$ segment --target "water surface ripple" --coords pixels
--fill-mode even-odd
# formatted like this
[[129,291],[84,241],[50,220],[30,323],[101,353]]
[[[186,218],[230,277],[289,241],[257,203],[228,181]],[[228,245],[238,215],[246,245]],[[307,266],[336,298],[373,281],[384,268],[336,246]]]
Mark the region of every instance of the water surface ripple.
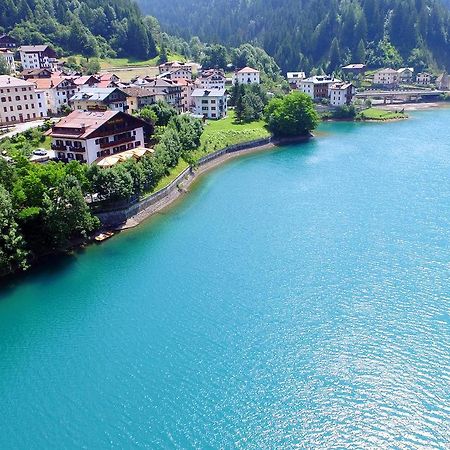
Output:
[[325,124],[315,141],[236,160],[210,174],[181,205],[152,222],[87,251],[75,259],[53,262],[54,267],[27,276],[25,280],[0,291],[0,449],[86,448],[395,449],[450,449],[450,126],[450,109],[415,114],[409,121],[386,124]]

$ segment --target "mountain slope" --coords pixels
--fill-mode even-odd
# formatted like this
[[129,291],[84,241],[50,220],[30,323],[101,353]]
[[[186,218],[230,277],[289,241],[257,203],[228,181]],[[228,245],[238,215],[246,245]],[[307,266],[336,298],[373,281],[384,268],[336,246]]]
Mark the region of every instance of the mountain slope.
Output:
[[144,13],[152,14],[158,19],[165,30],[187,39],[193,36],[199,36],[201,40],[235,46],[245,42],[251,42],[262,47],[275,58],[283,69],[310,69],[315,66],[334,70],[339,63],[364,60],[373,65],[394,64],[411,64],[420,70],[427,66],[450,66],[450,15],[446,0],[223,0],[137,0]]
[[136,4],[128,0],[0,0],[0,28],[16,37],[20,43],[28,43],[33,44],[50,43],[62,50],[73,53],[80,53],[86,56],[107,56],[124,55],[144,59],[155,56],[157,52],[152,32],[152,20],[144,19]]

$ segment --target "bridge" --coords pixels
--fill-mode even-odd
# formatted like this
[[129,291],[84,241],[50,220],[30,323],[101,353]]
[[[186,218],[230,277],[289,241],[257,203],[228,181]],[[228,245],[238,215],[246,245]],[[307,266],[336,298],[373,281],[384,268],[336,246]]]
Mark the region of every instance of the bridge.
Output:
[[355,98],[366,99],[370,98],[373,99],[379,99],[383,100],[385,104],[388,103],[392,103],[396,100],[401,100],[410,102],[416,100],[416,101],[425,97],[429,97],[434,98],[438,97],[446,91],[439,90],[384,90],[386,91],[378,90],[366,90],[355,94]]

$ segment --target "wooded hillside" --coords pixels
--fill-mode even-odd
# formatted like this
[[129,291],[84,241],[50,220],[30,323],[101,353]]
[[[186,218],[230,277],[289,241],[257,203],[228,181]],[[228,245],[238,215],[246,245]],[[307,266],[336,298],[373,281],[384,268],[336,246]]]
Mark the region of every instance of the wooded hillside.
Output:
[[390,65],[397,66],[405,64],[414,66],[418,71],[427,66],[450,67],[450,16],[447,0],[207,0],[137,0],[143,12],[154,15],[166,31],[188,39],[196,35],[203,41],[236,46],[248,41],[262,47],[273,57],[284,70],[302,69],[307,71],[314,67],[332,71],[339,63],[363,61],[375,66]]

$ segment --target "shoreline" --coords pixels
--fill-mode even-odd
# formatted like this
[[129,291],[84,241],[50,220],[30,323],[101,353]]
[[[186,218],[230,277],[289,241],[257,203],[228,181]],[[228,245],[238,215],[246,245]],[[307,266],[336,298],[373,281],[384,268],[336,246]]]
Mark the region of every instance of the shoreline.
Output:
[[230,153],[226,153],[208,161],[196,168],[191,168],[177,185],[177,189],[175,189],[147,208],[127,219],[125,223],[114,227],[109,227],[110,231],[121,232],[136,227],[140,224],[172,206],[183,197],[190,193],[189,188],[207,173],[219,166],[223,165],[233,159],[243,156],[270,150],[292,144],[306,142],[313,138],[313,135],[302,137],[275,139],[268,143],[257,145]]

